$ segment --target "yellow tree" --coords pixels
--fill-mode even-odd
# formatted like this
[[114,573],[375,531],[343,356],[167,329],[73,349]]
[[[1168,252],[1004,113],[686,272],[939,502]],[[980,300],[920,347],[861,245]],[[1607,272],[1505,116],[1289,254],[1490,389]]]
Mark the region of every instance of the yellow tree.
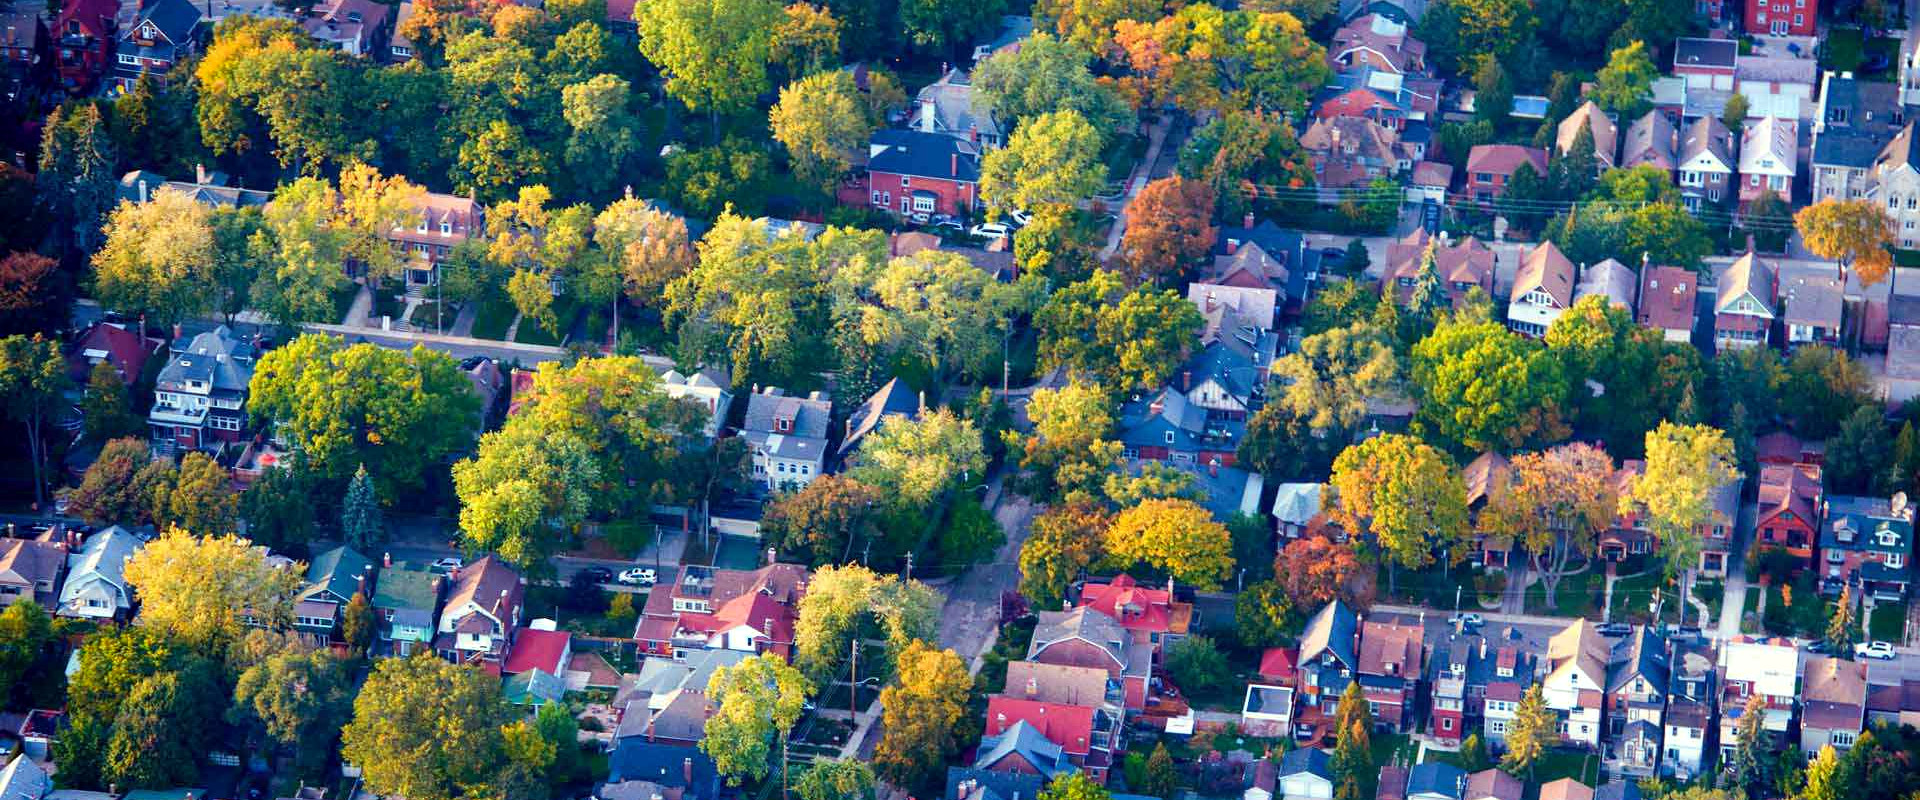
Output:
[[781,89],[778,101],[770,111],[769,124],[773,137],[787,149],[797,178],[829,194],[849,168],[853,153],[864,147],[877,125],[870,117],[850,74],[844,71],[815,73],[789,84]]
[[369,281],[376,282],[399,275],[407,261],[407,250],[393,246],[388,237],[392,230],[417,228],[422,218],[421,203],[426,193],[424,188],[399,175],[383,176],[377,168],[356,162],[342,171],[339,182],[341,214],[338,220],[347,232],[346,253],[364,266]]
[[617,267],[629,297],[636,302],[658,306],[666,285],[690,271],[694,264],[695,256],[684,220],[644,200],[627,197],[610,204],[594,218],[593,233],[595,244]]
[[1808,250],[1816,255],[1840,262],[1843,279],[1845,269],[1850,266],[1865,287],[1886,279],[1892,266],[1892,256],[1889,248],[1893,243],[1893,220],[1878,203],[1866,199],[1844,200],[1829,198],[1800,210],[1794,217],[1795,226]]
[[269,563],[265,553],[235,535],[198,537],[176,526],[135,554],[125,567],[125,578],[141,598],[140,621],[202,651],[216,651],[241,637],[246,618],[272,625],[290,623],[292,598],[300,586],[303,567],[279,568]]
[[971,724],[965,708],[973,683],[963,660],[952,650],[937,650],[921,641],[911,642],[898,657],[898,683],[883,690],[880,697],[883,710],[883,737],[872,758],[882,776],[898,786],[917,786],[959,749],[963,727]]
[[1588,556],[1593,552],[1599,532],[1607,528],[1614,519],[1618,508],[1614,462],[1603,449],[1584,443],[1573,443],[1545,451],[1514,456],[1507,484],[1497,488],[1477,523],[1486,533],[1513,538],[1531,554],[1534,569],[1541,574],[1549,606],[1555,602],[1557,587],[1574,555]]
[[1732,443],[1721,430],[1702,425],[1677,425],[1667,421],[1646,435],[1646,471],[1635,480],[1629,493],[1620,499],[1622,511],[1631,511],[1636,503],[1645,508],[1650,525],[1663,546],[1669,577],[1696,562],[1701,543],[1697,528],[1711,520],[1713,492],[1739,477]]
[[1546,706],[1541,685],[1536,683],[1528,688],[1517,708],[1507,737],[1507,751],[1501,761],[1500,768],[1516,776],[1523,771],[1531,775],[1533,766],[1544,754],[1547,748],[1558,740],[1558,721],[1553,711]]
[[1107,529],[1105,544],[1109,563],[1122,567],[1143,562],[1184,583],[1193,584],[1204,590],[1215,590],[1233,573],[1232,535],[1203,507],[1189,500],[1161,499],[1147,501],[1121,512]]
[[95,296],[110,309],[137,314],[153,313],[162,322],[171,322],[215,308],[214,237],[209,210],[184,193],[162,187],[147,203],[126,202],[114,209],[105,228],[105,244],[93,257]]
[[1390,567],[1421,568],[1433,563],[1435,554],[1445,555],[1448,565],[1462,558],[1468,520],[1464,484],[1451,459],[1433,447],[1405,434],[1384,434],[1347,448],[1336,458],[1330,483],[1338,498],[1328,515],[1348,530],[1370,533]]

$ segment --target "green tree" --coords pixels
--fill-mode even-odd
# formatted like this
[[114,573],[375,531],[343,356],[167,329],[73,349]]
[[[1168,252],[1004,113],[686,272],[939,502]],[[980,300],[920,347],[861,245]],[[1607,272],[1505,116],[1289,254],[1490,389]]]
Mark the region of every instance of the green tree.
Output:
[[[1070,771],[1061,774],[1048,783],[1038,796],[1036,800],[1110,800],[1111,794],[1105,787],[1089,778],[1084,772]],[[1129,786],[1135,786],[1130,780]]]
[[1500,761],[1500,769],[1517,776],[1523,771],[1530,780],[1535,765],[1558,740],[1558,721],[1553,711],[1547,707],[1539,684],[1534,684],[1527,689],[1518,706],[1507,737],[1507,751]]
[[82,430],[89,439],[105,442],[116,438],[142,433],[145,426],[144,421],[133,413],[128,396],[127,387],[115,366],[103,359],[90,370],[86,390],[81,400]]
[[1853,796],[1852,787],[1846,783],[1837,752],[1831,744],[1822,746],[1814,760],[1807,764],[1805,775],[1805,789],[1796,796],[1802,800],[1838,800]]
[[992,513],[971,496],[961,496],[952,503],[947,518],[941,528],[938,544],[945,571],[951,574],[957,574],[969,566],[991,560],[1006,540],[1004,531]]
[[1550,163],[1548,178],[1556,197],[1563,199],[1584,198],[1597,186],[1600,162],[1597,154],[1591,119],[1583,120],[1572,144],[1556,154],[1559,156]]
[[0,703],[13,708],[13,701],[20,690],[32,688],[27,682],[38,671],[42,679],[53,681],[55,676],[43,674],[42,664],[49,658],[50,646],[56,642],[52,619],[33,599],[27,598],[13,603],[0,613]]
[[1635,479],[1628,494],[1621,499],[1623,509],[1630,501],[1644,505],[1650,526],[1664,551],[1669,577],[1698,563],[1698,551],[1701,543],[1698,529],[1713,517],[1712,495],[1721,487],[1739,478],[1732,446],[1723,432],[1703,425],[1685,426],[1664,423],[1646,435],[1645,472]]
[[875,796],[875,777],[872,767],[863,761],[817,760],[801,774],[794,784],[794,792],[803,800],[872,800]]
[[777,495],[767,504],[762,521],[763,535],[788,559],[818,567],[853,561],[856,550],[883,541],[886,497],[875,487],[842,475],[821,475],[798,490]]
[[[410,658],[379,659],[353,702],[353,718],[342,731],[341,758],[363,770],[363,780],[372,791],[428,800],[451,800],[487,779],[498,766],[503,748],[500,729],[506,710],[499,693],[499,682],[474,667],[454,665],[422,651]],[[393,753],[408,753],[407,759],[393,759]]]
[[64,398],[71,384],[65,359],[58,343],[36,334],[30,337],[15,335],[0,339],[0,400],[7,417],[21,424],[32,464],[35,507],[45,501],[46,472],[49,457],[45,429],[66,407]]
[[[1499,323],[1463,320],[1443,323],[1413,348],[1410,373],[1421,406],[1415,421],[1416,430],[1474,451],[1507,450],[1530,444],[1552,443],[1569,434],[1563,410],[1570,388],[1561,366],[1539,343],[1516,336]],[[1486,398],[1502,398],[1501,402],[1487,402]]]
[[107,307],[130,314],[153,314],[160,322],[171,323],[212,310],[216,291],[211,267],[214,262],[214,238],[208,208],[182,192],[161,187],[144,203],[125,203],[114,209],[104,230],[105,243],[92,259],[94,293]]
[[714,671],[706,690],[715,710],[708,719],[700,749],[713,759],[720,772],[728,777],[729,785],[739,785],[744,777],[759,781],[767,776],[772,755],[770,747],[777,738],[783,753],[787,736],[797,722],[810,690],[804,677],[777,655],[762,654]]
[[1141,788],[1153,796],[1164,798],[1171,798],[1177,789],[1177,774],[1170,752],[1164,742],[1157,743],[1146,763],[1146,780]]
[[1168,673],[1175,683],[1190,693],[1206,693],[1223,686],[1232,679],[1232,670],[1223,654],[1209,637],[1199,634],[1181,638],[1168,647],[1165,660]]
[[1103,388],[1076,376],[1060,389],[1036,389],[1029,401],[1028,416],[1033,426],[1032,433],[1024,436],[1011,430],[1005,434],[1008,448],[1018,454],[1027,493],[1043,497],[1085,501],[1093,500],[1108,477],[1120,469],[1121,444],[1110,439],[1114,424],[1110,399]]
[[893,500],[917,507],[927,505],[958,483],[983,473],[987,465],[983,441],[971,421],[962,419],[945,408],[922,413],[917,419],[892,421],[870,434],[861,447],[859,465],[849,474],[852,478],[876,487]]
[[1750,109],[1749,102],[1744,95],[1736,92],[1733,96],[1728,99],[1720,118],[1735,138],[1741,137]]
[[1089,503],[1064,503],[1048,507],[1033,519],[1029,536],[1023,543],[1019,558],[1020,577],[1019,591],[1036,609],[1055,609],[1061,606],[1067,587],[1091,565],[1104,557],[1102,535],[1111,521],[1104,510]]
[[1055,110],[1076,111],[1098,131],[1121,131],[1130,128],[1135,113],[1110,87],[1097,81],[1089,68],[1087,51],[1044,32],[1036,32],[1015,48],[1002,49],[977,65],[970,79],[974,89],[1004,126],[1015,127],[1023,120],[1036,118]]
[[830,194],[850,167],[851,154],[865,146],[880,121],[868,114],[850,72],[832,71],[810,75],[781,88],[779,100],[770,111],[769,124],[773,137],[787,149],[796,177]]
[[1227,220],[1240,220],[1248,213],[1268,204],[1256,201],[1257,193],[1247,192],[1247,184],[1295,189],[1312,187],[1315,179],[1309,161],[1300,147],[1296,133],[1281,114],[1231,110],[1195,131],[1180,152],[1178,173],[1184,177],[1205,181],[1215,192],[1220,218]]
[[1768,712],[1765,697],[1756,693],[1749,696],[1736,726],[1733,751],[1728,767],[1734,788],[1744,790],[1755,789],[1764,785],[1771,770],[1766,750],[1771,746],[1764,726]]
[[596,486],[604,481],[604,473],[587,443],[572,431],[543,431],[537,422],[514,422],[481,438],[477,454],[452,466],[453,483],[461,504],[460,523],[463,538],[469,548],[497,553],[508,562],[523,568],[543,563],[546,555],[556,549],[561,537],[584,520],[594,506]]
[[1476,94],[1474,100],[1475,119],[1499,126],[1506,122],[1513,109],[1513,92],[1511,82],[1504,68],[1497,59],[1486,59],[1479,66],[1473,77]]
[[1653,62],[1645,42],[1636,40],[1609,53],[1607,65],[1596,73],[1596,87],[1590,95],[1602,108],[1617,115],[1623,120],[1640,118],[1650,106],[1651,85],[1660,72]]
[[1428,44],[1430,60],[1445,72],[1463,75],[1474,73],[1480,64],[1487,60],[1504,61],[1529,39],[1537,25],[1531,4],[1525,0],[1440,0],[1430,6],[1415,28],[1415,35]]
[[95,460],[83,475],[81,483],[69,496],[69,513],[94,525],[139,524],[152,521],[146,494],[136,476],[153,461],[145,439],[127,437],[106,442]]
[[342,504],[341,529],[345,540],[349,546],[362,551],[368,551],[385,541],[386,537],[382,513],[373,483],[365,468],[362,464],[357,469],[349,484]]
[[240,518],[246,521],[249,538],[278,552],[303,551],[314,533],[314,511],[303,467],[267,470],[239,496],[237,510]]
[[1885,419],[1876,403],[1859,407],[1841,425],[1835,435],[1826,442],[1827,453],[1823,465],[1825,483],[1839,491],[1860,494],[1872,493],[1885,484],[1893,454]]
[[1464,485],[1451,459],[1440,451],[1408,435],[1386,434],[1347,448],[1337,457],[1329,483],[1337,494],[1337,502],[1329,511],[1331,517],[1349,531],[1371,533],[1380,549],[1380,559],[1388,564],[1417,569],[1433,563],[1436,553],[1451,563],[1461,559],[1468,526]]
[[1369,401],[1397,396],[1402,389],[1399,365],[1386,334],[1362,323],[1305,337],[1296,351],[1275,362],[1270,370],[1276,381],[1275,394],[1270,404],[1299,417],[1318,436],[1327,436],[1338,440],[1347,438],[1367,417]]
[[105,756],[105,776],[113,783],[126,788],[154,788],[190,785],[198,779],[195,743],[205,741],[207,735],[195,732],[193,726],[205,717],[195,711],[202,699],[179,673],[160,673],[142,679],[132,685],[120,713],[114,721]]
[[208,536],[234,532],[237,500],[232,490],[231,474],[206,453],[194,452],[184,456],[170,486],[166,488],[164,509],[154,508],[155,523],[161,526],[178,526],[201,536]]
[[76,101],[57,107],[44,122],[34,185],[37,189],[36,206],[50,215],[49,244],[59,251],[91,252],[99,245],[101,224],[116,202],[116,155],[100,105],[87,101]]
[[1829,652],[1834,658],[1851,659],[1857,626],[1854,615],[1854,602],[1850,587],[1843,586],[1842,590],[1826,628],[1826,640],[1829,646]]
[[896,657],[915,640],[923,641],[937,636],[938,595],[921,582],[884,580],[864,566],[848,565],[817,570],[801,600],[800,622],[796,625],[794,663],[816,685],[823,686],[831,679],[854,634],[862,625],[873,624],[885,633],[891,657]]
[[912,641],[899,653],[897,670],[898,682],[881,690],[883,736],[872,758],[880,775],[897,786],[918,786],[933,775],[968,737],[963,731],[972,724],[965,708],[973,682],[964,662],[953,650],[937,650],[921,641]]
[[302,771],[314,771],[323,765],[337,732],[345,725],[352,710],[351,676],[343,663],[326,651],[281,652],[247,668],[239,677],[234,690],[234,706],[229,716],[234,721],[255,725],[279,744],[295,748]]
[[904,0],[899,7],[899,14],[908,38],[917,46],[932,52],[950,52],[958,45],[965,45],[993,31],[1005,8],[1004,0],[988,0],[984,2],[965,2],[961,0]]
[[1580,426],[1599,432],[1611,452],[1624,456],[1637,455],[1646,433],[1664,419],[1677,418],[1682,400],[1703,381],[1704,371],[1698,351],[1686,344],[1666,342],[1659,332],[1636,324],[1630,312],[1600,297],[1585,298],[1555,320],[1544,338],[1548,351],[1560,361],[1569,386],[1601,386],[1601,392],[1573,391],[1568,399]]
[[708,111],[713,117],[743,111],[768,88],[767,66],[772,56],[773,34],[785,15],[780,4],[771,0],[667,0],[648,6],[648,13],[637,15],[641,53],[666,74],[665,91],[693,111]]
[[1463,763],[1462,767],[1470,772],[1477,772],[1490,768],[1491,762],[1486,746],[1479,733],[1469,733],[1461,746],[1461,751]]
[[1772,395],[1777,399],[1779,412],[1793,419],[1795,433],[1806,439],[1824,439],[1837,433],[1841,424],[1861,406],[1875,402],[1873,384],[1865,365],[1853,360],[1843,351],[1820,345],[1798,347],[1782,369],[1772,372]]
[[278,188],[264,215],[264,227],[249,240],[249,257],[256,262],[259,276],[252,286],[252,305],[286,327],[313,321],[329,321],[334,311],[332,292],[345,281],[340,265],[347,254],[350,238],[339,216],[339,194],[321,178],[303,178]]
[[606,192],[627,172],[631,161],[638,153],[641,131],[639,119],[631,107],[631,87],[628,81],[616,75],[602,73],[584,82],[563,86],[561,104],[562,114],[570,130],[564,153],[565,161],[582,188],[594,193]]
[[1106,563],[1124,568],[1134,564],[1143,563],[1180,581],[1208,590],[1217,589],[1231,574],[1233,565],[1231,536],[1224,526],[1214,520],[1210,511],[1190,500],[1165,499],[1147,501],[1123,511],[1114,518],[1105,535]]
[[1120,275],[1102,269],[1084,281],[1057,290],[1035,315],[1034,324],[1039,332],[1039,359],[1044,369],[1062,368],[1081,375],[1096,376],[1108,387],[1162,386],[1186,356],[1188,346],[1203,323],[1198,309],[1172,290],[1156,291],[1144,286],[1128,292]]
[[1239,643],[1244,647],[1262,648],[1282,645],[1299,627],[1298,611],[1282,586],[1277,581],[1265,580],[1250,584],[1235,599],[1235,630]]
[[1101,135],[1078,111],[1065,110],[1043,113],[1018,126],[1003,148],[988,151],[981,164],[980,192],[991,214],[1002,214],[1017,210],[1031,210],[1054,205],[1072,206],[1093,196],[1105,186],[1106,169],[1100,158],[1103,143]]

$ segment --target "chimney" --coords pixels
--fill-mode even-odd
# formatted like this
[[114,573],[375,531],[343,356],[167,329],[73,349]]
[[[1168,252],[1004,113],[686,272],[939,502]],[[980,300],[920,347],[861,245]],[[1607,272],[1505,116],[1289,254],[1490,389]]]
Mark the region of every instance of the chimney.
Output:
[[1182,391],[1184,392],[1191,391],[1191,371],[1182,371]]
[[950,177],[957,177],[958,171],[958,152],[950,154]]
[[925,392],[922,390],[918,392],[918,408],[920,413],[924,413],[926,409]]
[[391,551],[383,552],[383,559],[382,561],[383,569],[392,567]]
[[771,565],[776,562],[776,549],[770,546],[766,551],[767,564]]
[[1217,456],[1209,460],[1208,470],[1210,477],[1218,477],[1219,473],[1220,461]]
[[1028,698],[1034,698],[1037,694],[1037,679],[1029,675],[1026,685],[1026,693]]
[[183,334],[182,327],[178,322],[173,325],[173,337],[176,341],[181,338]]
[[1251,230],[1254,226],[1254,215],[1251,211],[1244,213],[1243,220],[1243,227]]
[[148,181],[144,179],[138,180],[138,199],[141,204],[147,203],[149,199],[149,186]]
[[682,765],[682,775],[685,785],[690,789],[693,782],[693,762],[691,758],[684,758]]

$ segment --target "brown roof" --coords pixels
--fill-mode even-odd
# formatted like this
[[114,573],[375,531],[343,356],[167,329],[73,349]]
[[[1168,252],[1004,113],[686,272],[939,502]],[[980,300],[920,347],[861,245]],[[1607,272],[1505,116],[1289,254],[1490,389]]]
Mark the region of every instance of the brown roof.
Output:
[[1483,172],[1510,176],[1521,163],[1530,163],[1538,174],[1544,177],[1547,172],[1547,154],[1540,149],[1515,145],[1494,144],[1476,146],[1471,149],[1467,163],[1467,170],[1470,174]]
[[1920,680],[1903,680],[1900,684],[1875,687],[1869,692],[1865,706],[1871,711],[1893,714],[1920,711]]
[[1589,620],[1579,619],[1549,639],[1548,656],[1555,673],[1571,662],[1595,681],[1606,681],[1606,666],[1610,658],[1611,647]]
[[1396,161],[1394,149],[1399,137],[1394,130],[1365,117],[1350,116],[1316,119],[1299,138],[1302,148],[1314,157],[1318,184],[1327,187],[1346,187],[1366,184],[1374,176],[1368,170],[1391,170]]
[[[1443,281],[1450,283],[1467,283],[1485,287],[1489,285],[1494,271],[1494,254],[1488,246],[1474,237],[1467,237],[1456,241],[1443,241],[1435,250],[1435,263]],[[1386,285],[1397,288],[1398,279],[1411,278],[1418,274],[1422,258],[1432,237],[1422,228],[1389,246],[1388,263],[1384,277]],[[1453,301],[1458,304],[1465,299],[1456,292]]]
[[1404,800],[1406,793],[1406,787],[1408,780],[1408,771],[1405,767],[1393,766],[1381,767],[1375,800]]
[[1664,330],[1692,330],[1696,317],[1696,299],[1699,281],[1698,274],[1679,267],[1659,266],[1644,269],[1641,278],[1642,283],[1638,304],[1638,318],[1641,325]]
[[57,543],[22,539],[2,539],[0,543],[0,582],[23,586],[45,581],[51,583],[57,578],[66,557],[65,549]]
[[1470,774],[1467,779],[1463,800],[1520,800],[1524,791],[1524,784],[1518,779],[1498,769],[1489,769]]
[[1858,709],[1864,707],[1866,697],[1867,669],[1866,664],[1836,658],[1809,655],[1804,663],[1802,696],[1810,705],[1817,701],[1852,706]]
[[1583,124],[1591,126],[1596,155],[1603,164],[1609,166],[1615,163],[1617,152],[1618,130],[1616,124],[1590,99],[1558,124],[1556,139],[1556,153],[1564,155],[1571,149]]
[[1630,127],[1625,138],[1620,166],[1629,168],[1642,164],[1648,164],[1670,172],[1677,168],[1677,140],[1676,131],[1670,119],[1662,111],[1654,110],[1643,116]]
[[1731,132],[1715,115],[1706,115],[1689,126],[1680,144],[1679,160],[1684,163],[1703,153],[1709,153],[1730,171],[1737,166],[1731,156]]
[[1472,460],[1462,471],[1462,476],[1467,489],[1467,503],[1471,505],[1481,500],[1488,499],[1502,477],[1511,470],[1510,462],[1503,456],[1495,452],[1489,451]]
[[1813,464],[1767,464],[1762,466],[1758,494],[1760,516],[1764,518],[1783,511],[1789,511],[1814,526],[1816,508],[1821,492],[1821,467]]
[[1444,188],[1450,185],[1454,168],[1449,164],[1430,161],[1421,161],[1415,165],[1412,174],[1411,183],[1416,186],[1435,186]]
[[1416,626],[1366,621],[1361,626],[1358,671],[1362,674],[1417,679],[1422,671],[1423,628]]
[[1543,785],[1540,790],[1539,800],[1593,800],[1595,793],[1593,789],[1572,778],[1563,778]]
[[1104,669],[1024,661],[1007,663],[1004,694],[1012,697],[1049,703],[1082,706],[1101,706],[1105,700],[1109,673]]
[[470,601],[489,611],[506,628],[515,623],[506,609],[519,605],[523,590],[519,573],[490,554],[460,570],[446,605],[446,609],[457,609]]
[[1543,290],[1562,308],[1571,307],[1575,274],[1574,264],[1550,241],[1545,241],[1529,252],[1516,273],[1515,282],[1510,299],[1516,302],[1534,290]]

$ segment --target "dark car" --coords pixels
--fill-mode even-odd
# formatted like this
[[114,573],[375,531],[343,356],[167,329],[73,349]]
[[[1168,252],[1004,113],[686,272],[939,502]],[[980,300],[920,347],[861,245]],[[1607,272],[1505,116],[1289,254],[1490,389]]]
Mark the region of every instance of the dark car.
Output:
[[1601,635],[1605,637],[1614,638],[1626,636],[1632,632],[1632,626],[1626,623],[1606,623],[1597,626],[1596,631]]
[[585,579],[597,584],[610,583],[614,581],[614,574],[611,569],[605,567],[593,566],[582,569],[579,574]]

